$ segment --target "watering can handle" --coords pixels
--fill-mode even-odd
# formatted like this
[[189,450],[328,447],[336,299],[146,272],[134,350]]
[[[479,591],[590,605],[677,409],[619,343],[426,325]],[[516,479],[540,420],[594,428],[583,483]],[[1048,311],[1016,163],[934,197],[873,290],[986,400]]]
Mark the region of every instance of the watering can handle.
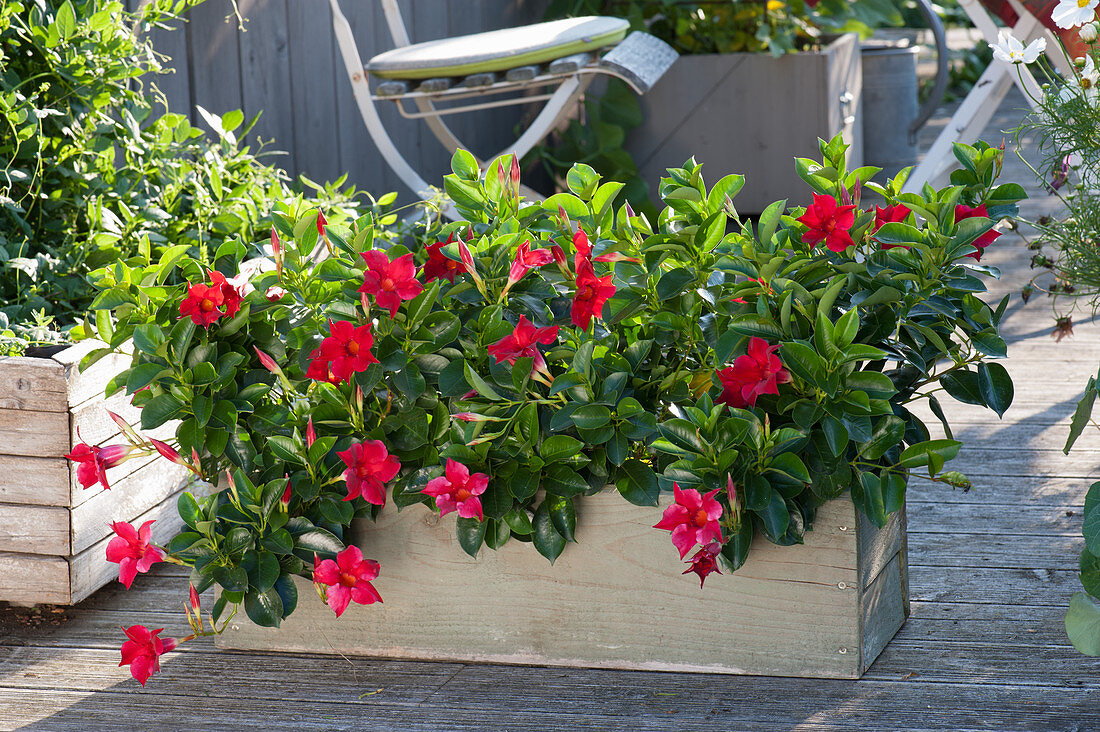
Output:
[[930,0],[916,0],[916,5],[926,20],[933,34],[935,40],[937,53],[937,70],[933,88],[928,98],[921,107],[916,118],[910,126],[908,131],[910,144],[915,144],[917,133],[929,119],[941,103],[945,95],[949,77],[949,60],[944,27],[939,17],[932,7]]

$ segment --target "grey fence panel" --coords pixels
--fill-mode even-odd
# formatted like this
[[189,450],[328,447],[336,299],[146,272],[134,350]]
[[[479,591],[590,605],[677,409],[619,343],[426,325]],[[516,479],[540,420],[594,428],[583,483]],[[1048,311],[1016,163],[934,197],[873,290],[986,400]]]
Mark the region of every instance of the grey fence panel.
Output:
[[[169,57],[176,73],[159,77],[155,82],[168,98],[171,111],[188,114],[196,124],[203,124],[195,112],[196,104],[218,114],[241,108],[247,117],[263,112],[247,139],[254,149],[261,138],[265,149],[287,152],[271,159],[294,176],[302,174],[321,183],[347,172],[351,183],[377,194],[397,189],[405,200],[412,198],[379,155],[362,122],[332,34],[331,15],[328,0],[238,0],[245,25],[241,31],[229,0],[209,0],[189,11],[187,23],[172,31],[156,31],[153,38],[157,50]],[[412,40],[417,42],[540,21],[548,0],[402,0],[401,9]],[[378,109],[396,145],[429,182],[438,183],[449,168],[449,155],[422,122],[403,119],[391,103],[382,103]],[[516,125],[529,110],[515,108],[458,115],[448,118],[458,138],[483,157],[505,148],[514,140]],[[378,0],[343,0],[342,8],[352,26],[364,60],[394,45]]]

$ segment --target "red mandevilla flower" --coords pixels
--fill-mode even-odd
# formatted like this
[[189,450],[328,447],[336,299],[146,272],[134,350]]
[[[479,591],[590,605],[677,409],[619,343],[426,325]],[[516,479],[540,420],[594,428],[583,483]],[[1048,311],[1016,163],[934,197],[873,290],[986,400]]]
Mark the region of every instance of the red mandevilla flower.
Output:
[[104,489],[110,489],[107,479],[106,470],[115,466],[126,460],[134,448],[128,445],[113,445],[102,448],[84,443],[78,443],[65,457],[77,463],[77,478],[83,488],[87,489],[98,483],[102,485]]
[[180,304],[180,318],[190,317],[194,323],[207,328],[225,314],[224,305],[224,292],[220,286],[214,286],[198,283],[200,284],[189,284],[187,297]]
[[329,321],[331,335],[323,340],[320,346],[311,353],[312,361],[306,372],[307,377],[315,380],[339,383],[350,379],[352,374],[364,371],[373,363],[379,363],[370,350],[373,345],[370,322],[357,327],[350,321]]
[[321,560],[315,555],[313,582],[319,585],[328,585],[325,592],[327,604],[335,611],[337,618],[344,612],[350,602],[367,605],[383,601],[371,582],[379,575],[380,569],[378,562],[364,559],[361,550],[353,544],[337,554],[335,561],[330,559]]
[[806,226],[807,230],[803,235],[802,240],[813,248],[818,243],[824,240],[829,251],[842,252],[854,244],[849,231],[855,223],[855,204],[840,206],[832,196],[813,193],[813,202],[797,220]]
[[[972,208],[963,204],[957,204],[955,208],[955,218],[956,224],[965,219],[975,217],[989,218],[988,213],[984,204]],[[1001,233],[994,230],[990,230],[972,242],[977,250],[966,255],[980,261],[984,249],[1001,236]]]
[[428,259],[421,269],[426,283],[438,279],[445,279],[453,283],[457,274],[465,270],[463,264],[447,257],[442,252],[443,247],[451,243],[454,238],[453,232],[445,242],[436,242],[425,247],[428,254]]
[[106,559],[110,562],[119,564],[119,581],[129,589],[138,573],[146,573],[156,563],[164,560],[164,552],[150,543],[151,537],[151,525],[155,520],[150,520],[143,523],[139,529],[135,529],[131,524],[122,521],[112,522],[111,527],[116,535],[106,546]]
[[[876,233],[885,223],[903,222],[909,215],[911,211],[908,207],[902,204],[896,204],[885,207],[875,206],[875,220],[873,230]],[[881,249],[888,249],[897,247],[908,248],[908,245],[902,244],[889,244],[879,242]]]
[[530,241],[524,241],[518,248],[514,259],[510,267],[508,279],[509,286],[517,282],[530,270],[539,268],[553,262],[553,255],[549,249],[538,249],[530,250]]
[[385,483],[393,479],[400,469],[401,465],[397,458],[389,454],[387,449],[381,441],[373,440],[352,444],[346,451],[336,453],[348,466],[343,475],[347,485],[348,493],[344,500],[352,500],[359,495],[369,503],[376,505],[385,505]]
[[210,273],[211,281],[211,285],[220,289],[223,297],[223,305],[225,309],[225,316],[232,317],[239,312],[242,300],[241,283],[235,280],[229,280],[219,272],[211,269]]
[[778,395],[778,384],[790,382],[790,373],[784,369],[778,356],[774,355],[779,346],[770,346],[763,338],[751,337],[746,354],[738,357],[732,366],[718,371],[717,375],[723,387],[722,394],[714,401],[737,408],[754,406],[759,396],[765,394]]
[[602,309],[607,300],[613,296],[616,290],[612,282],[614,276],[596,277],[592,264],[586,259],[578,260],[576,283],[576,291],[571,310],[571,320],[574,325],[587,331],[593,317],[602,318]]
[[713,573],[723,574],[718,568],[715,560],[721,550],[721,545],[717,541],[712,543],[699,549],[689,562],[691,566],[681,574],[696,573],[700,579],[700,587],[703,587],[706,577]]
[[720,503],[712,497],[721,489],[716,489],[704,495],[693,489],[680,489],[678,484],[674,482],[674,503],[665,509],[661,521],[654,528],[671,531],[671,541],[680,553],[682,560],[696,544],[705,546],[714,541],[721,543],[723,539],[718,519],[722,516],[723,509]]
[[359,289],[365,299],[366,295],[372,295],[379,307],[388,309],[391,318],[395,317],[401,302],[413,299],[423,291],[424,285],[416,279],[416,269],[412,253],[403,255],[392,261],[382,252],[373,250],[361,254],[367,265],[363,283]]
[[518,358],[533,358],[532,371],[544,371],[546,367],[545,359],[538,349],[537,344],[549,345],[557,339],[558,326],[551,326],[538,328],[521,314],[512,334],[487,347],[488,353],[496,358],[497,364],[506,361],[513,366]]
[[143,625],[134,625],[123,629],[128,639],[121,647],[121,660],[119,666],[129,665],[132,676],[143,686],[151,675],[160,670],[159,657],[177,647],[177,641],[172,638],[162,639],[158,637],[164,628],[151,631]]
[[463,518],[476,518],[480,521],[484,519],[482,507],[479,497],[486,489],[488,484],[488,475],[480,473],[471,474],[467,466],[452,459],[447,459],[444,475],[430,480],[422,492],[434,498],[441,515],[457,510],[459,516]]

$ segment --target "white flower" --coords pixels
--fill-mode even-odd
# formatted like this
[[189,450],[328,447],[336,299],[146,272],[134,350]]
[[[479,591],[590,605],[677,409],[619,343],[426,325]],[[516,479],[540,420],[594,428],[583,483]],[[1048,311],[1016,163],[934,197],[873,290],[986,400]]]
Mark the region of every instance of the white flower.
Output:
[[1098,28],[1096,22],[1090,22],[1081,27],[1079,34],[1081,40],[1086,43],[1091,43],[1098,39]]
[[1028,44],[1025,49],[1022,42],[1005,31],[1001,31],[999,36],[1000,42],[991,45],[995,58],[1003,62],[1015,64],[1023,63],[1027,64],[1034,63],[1045,50],[1047,41],[1043,38],[1039,38]]
[[1096,6],[1100,4],[1100,0],[1061,0],[1051,13],[1051,18],[1059,28],[1069,29],[1080,26],[1094,19]]
[[1091,104],[1096,104],[1098,95],[1100,95],[1100,73],[1091,57],[1086,57],[1085,63],[1076,76],[1067,82],[1059,93],[1060,101],[1065,102],[1075,97],[1082,97]]

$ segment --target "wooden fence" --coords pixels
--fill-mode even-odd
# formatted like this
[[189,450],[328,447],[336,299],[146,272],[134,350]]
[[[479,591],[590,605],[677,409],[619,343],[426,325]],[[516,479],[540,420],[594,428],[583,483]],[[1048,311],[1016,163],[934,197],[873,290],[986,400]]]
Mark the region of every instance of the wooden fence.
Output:
[[[258,137],[269,142],[264,149],[286,151],[275,161],[293,175],[303,174],[316,181],[332,180],[347,171],[350,182],[377,195],[393,189],[412,197],[384,162],[370,138],[355,105],[350,86],[333,37],[331,11],[327,0],[237,0],[245,28],[241,30],[228,0],[209,0],[189,11],[187,24],[172,31],[155,31],[154,45],[169,58],[175,73],[157,80],[173,111],[190,114],[193,123],[202,124],[194,108],[198,105],[218,114],[241,108],[247,117],[263,112],[248,139],[255,149]],[[413,43],[540,21],[548,0],[405,0],[400,5]],[[422,122],[402,119],[390,103],[382,103],[379,110],[397,146],[429,182],[441,184],[441,176],[449,170],[449,156]],[[521,108],[458,115],[449,121],[457,136],[483,155],[493,154],[514,139],[514,128],[523,112]],[[343,0],[341,6],[353,29],[363,60],[393,47],[378,0]]]

